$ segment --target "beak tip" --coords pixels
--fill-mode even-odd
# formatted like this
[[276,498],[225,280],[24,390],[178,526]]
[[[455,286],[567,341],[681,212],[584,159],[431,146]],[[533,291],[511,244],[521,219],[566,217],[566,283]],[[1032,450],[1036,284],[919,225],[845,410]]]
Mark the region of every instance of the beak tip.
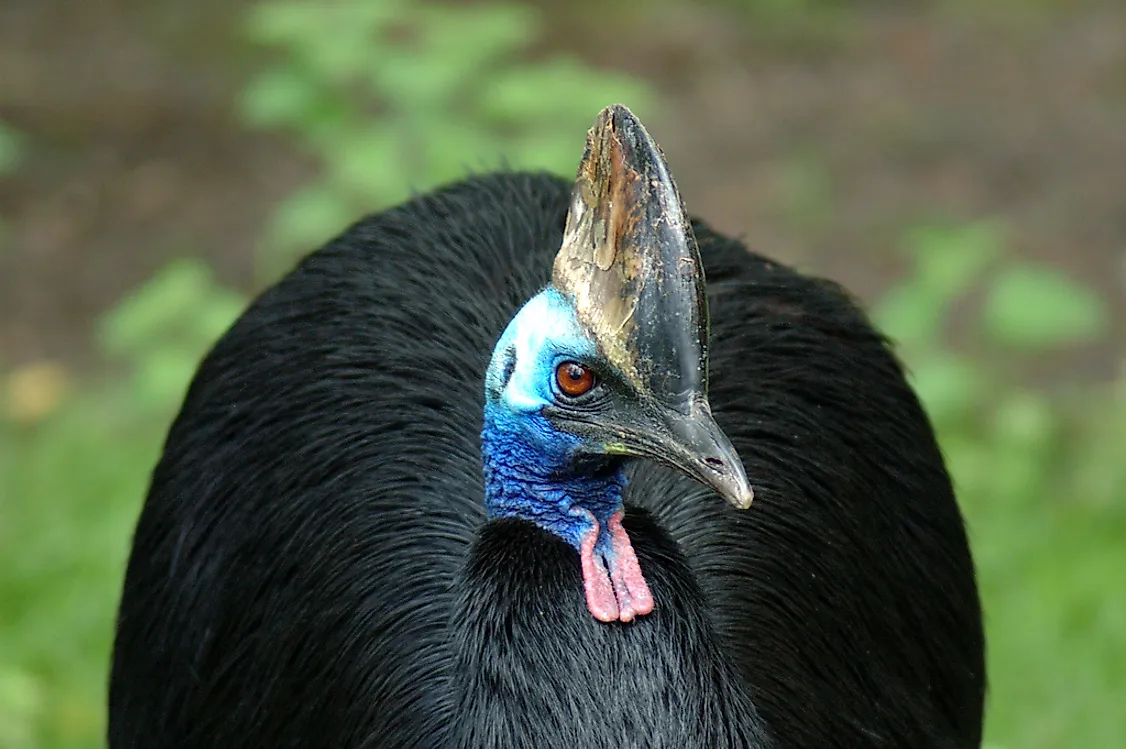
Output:
[[739,510],[746,510],[752,505],[754,497],[753,488],[745,483],[737,489],[729,498],[730,503]]
[[722,489],[721,494],[730,504],[739,510],[747,510],[751,505],[754,498],[754,490],[746,475],[744,467],[741,461],[733,450],[727,462],[731,468],[729,476],[726,481],[721,482]]

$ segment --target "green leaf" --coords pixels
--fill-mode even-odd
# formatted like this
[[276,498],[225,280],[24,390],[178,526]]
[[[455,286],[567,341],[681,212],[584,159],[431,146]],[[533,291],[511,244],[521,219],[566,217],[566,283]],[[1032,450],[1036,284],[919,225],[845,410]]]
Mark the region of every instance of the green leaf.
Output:
[[136,370],[134,380],[135,387],[134,396],[139,403],[152,408],[162,408],[171,407],[182,398],[200,362],[202,352],[186,347],[164,347],[151,351],[139,364]]
[[985,331],[996,343],[1016,348],[1039,350],[1095,340],[1105,334],[1109,326],[1110,315],[1105,301],[1091,290],[1071,280],[1061,273],[1052,269],[1030,265],[1020,265],[1008,268],[999,275],[986,297],[983,312]]
[[324,183],[310,185],[289,196],[278,208],[273,221],[272,233],[275,246],[284,247],[286,251],[311,252],[358,217],[351,207],[346,195]]
[[457,60],[437,55],[417,55],[408,53],[397,56],[390,64],[381,66],[372,72],[372,80],[381,96],[385,97],[391,105],[409,112],[422,112],[440,114],[444,109],[465,87],[467,78],[473,71],[462,67]]
[[409,181],[414,189],[423,190],[461,178],[472,172],[493,171],[501,165],[504,152],[501,140],[485,128],[462,126],[456,122],[435,121],[424,128],[424,140],[418,144],[424,156],[425,168],[416,172]]
[[295,49],[328,48],[343,36],[355,38],[371,34],[389,21],[402,16],[404,9],[402,0],[382,0],[318,3],[301,0],[274,0],[256,4],[248,14],[246,22],[247,36],[260,43]]
[[578,130],[579,136],[575,140],[565,139],[554,133],[532,131],[518,138],[511,139],[505,150],[505,156],[515,168],[534,170],[545,170],[573,180],[577,162],[576,153],[581,153],[582,142],[581,137],[582,130]]
[[419,19],[420,31],[425,41],[426,54],[448,59],[466,72],[467,76],[481,75],[482,69],[522,50],[537,38],[539,22],[535,10],[531,7],[509,3],[477,4],[464,8],[451,7],[447,5],[422,7]]
[[220,287],[216,287],[205,302],[190,319],[194,339],[191,343],[197,343],[203,348],[208,347],[228,330],[245,309],[247,302],[241,295]]
[[934,353],[913,364],[910,380],[928,413],[937,422],[948,423],[967,416],[976,408],[987,385],[987,375],[970,360],[947,353]]
[[267,44],[283,44],[302,37],[310,32],[311,25],[316,23],[318,16],[315,8],[306,2],[297,1],[281,2],[276,0],[272,2],[261,2],[252,7],[247,16],[246,27],[248,36],[255,41]]
[[[477,110],[486,121],[505,126],[534,124],[538,127],[549,127],[564,137],[564,132],[580,141],[599,110],[612,103],[621,102],[640,116],[652,107],[652,97],[647,87],[630,77],[609,72],[594,71],[579,61],[567,58],[558,58],[533,67],[514,67],[494,75],[481,95]],[[578,136],[571,134],[578,127]]]
[[265,72],[243,91],[241,106],[244,119],[250,126],[264,127],[282,125],[298,125],[309,119],[320,107],[320,91],[316,82],[290,68],[276,68]]
[[[344,196],[360,196],[373,202],[372,209],[390,201],[408,182],[411,176],[404,166],[405,157],[402,139],[397,137],[387,120],[372,121],[370,126],[340,136],[322,151],[336,191],[304,191],[305,195],[301,200],[310,215],[324,215],[316,221],[351,221],[358,217],[353,215],[346,216],[336,208],[330,207],[329,202],[341,203]],[[335,228],[344,229],[342,223]]]
[[1042,454],[1048,447],[1055,433],[1057,426],[1057,420],[1050,403],[1045,396],[1036,393],[1014,390],[1001,399],[995,408],[993,428],[994,438],[1000,443],[1026,453],[1026,457]]
[[152,341],[159,339],[161,332],[173,325],[183,316],[191,315],[207,294],[213,282],[210,269],[204,262],[186,257],[169,263],[147,282],[123,300],[102,319],[99,331],[99,341],[107,352],[115,355],[136,354]]
[[1096,391],[1088,396],[1090,400],[1080,409],[1072,409],[1075,422],[1066,442],[1068,449],[1068,463],[1072,468],[1078,487],[1077,496],[1090,505],[1103,509],[1126,508],[1126,461],[1121,460],[1122,446],[1126,444],[1126,370],[1119,381],[1110,388],[1110,392]]
[[21,136],[14,130],[0,123],[0,176],[12,171],[18,166],[22,149]]
[[[242,296],[219,285],[215,282],[207,265],[195,259],[180,259],[169,264],[106,315],[100,324],[99,335],[101,346],[108,354],[130,357],[135,368],[140,370],[151,365],[153,360],[166,355],[168,351],[185,351],[195,359],[221,335],[240,314],[246,303]],[[184,377],[190,376],[193,366],[185,373],[179,373]]]
[[895,342],[910,347],[920,347],[936,345],[945,319],[946,299],[927,288],[919,288],[919,284],[910,280],[887,291],[873,306],[871,314],[878,327]]
[[42,687],[32,675],[25,672],[0,668],[0,745],[8,747],[31,747],[35,745],[32,739],[34,722],[43,708],[44,699]]
[[921,227],[909,234],[907,241],[916,262],[916,271],[919,284],[929,290],[933,295],[946,299],[953,299],[964,293],[999,256],[1002,244],[1001,232],[999,226],[989,221],[962,225]]

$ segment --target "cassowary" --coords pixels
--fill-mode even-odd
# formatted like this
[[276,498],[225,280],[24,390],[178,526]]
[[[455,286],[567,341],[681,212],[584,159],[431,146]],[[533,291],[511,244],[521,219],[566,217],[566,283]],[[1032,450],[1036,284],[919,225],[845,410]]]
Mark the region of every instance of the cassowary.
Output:
[[138,525],[121,603],[110,685],[109,744],[114,749],[373,747],[495,748],[976,747],[980,743],[984,681],[981,616],[967,536],[931,427],[885,342],[840,289],[774,263],[688,219],[661,151],[628,109],[615,105],[598,116],[573,186],[546,175],[507,173],[473,178],[358,222],[262,295],[204,359],[171,430]]

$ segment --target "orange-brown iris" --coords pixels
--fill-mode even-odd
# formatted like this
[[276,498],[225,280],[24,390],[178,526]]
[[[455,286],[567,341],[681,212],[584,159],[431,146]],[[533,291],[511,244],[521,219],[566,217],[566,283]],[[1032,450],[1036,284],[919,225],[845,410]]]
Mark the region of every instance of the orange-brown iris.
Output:
[[561,391],[567,395],[573,397],[580,396],[590,391],[594,384],[594,375],[590,369],[576,362],[571,361],[560,364],[556,370],[557,383]]

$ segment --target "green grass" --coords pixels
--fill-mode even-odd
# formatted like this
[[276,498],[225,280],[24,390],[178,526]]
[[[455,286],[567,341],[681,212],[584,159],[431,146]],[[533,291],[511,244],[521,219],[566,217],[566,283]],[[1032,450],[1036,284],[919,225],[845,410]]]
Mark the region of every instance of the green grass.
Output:
[[130,405],[117,394],[85,392],[58,413],[37,424],[0,423],[0,673],[0,746],[9,749],[98,747],[105,720],[104,694],[113,623],[132,529],[146,489],[147,474],[160,449],[164,424],[158,421],[143,422],[130,418]]
[[1121,594],[1123,573],[1126,568],[1126,514],[1119,507],[1112,512],[1084,505],[1081,498],[1044,496],[1019,508],[993,508],[984,503],[967,507],[986,607],[991,688],[987,737],[996,746],[1026,749],[1059,749],[1082,746],[1114,747],[1126,736],[1126,719],[1120,706],[1126,703],[1126,598]]

